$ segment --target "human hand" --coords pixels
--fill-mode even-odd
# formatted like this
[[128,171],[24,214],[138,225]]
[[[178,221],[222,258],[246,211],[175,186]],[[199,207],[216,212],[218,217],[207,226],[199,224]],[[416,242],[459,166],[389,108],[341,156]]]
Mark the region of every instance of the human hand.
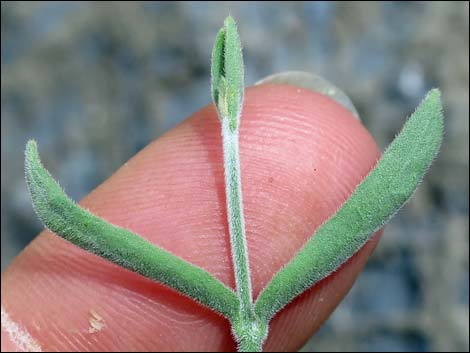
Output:
[[[319,225],[337,210],[375,163],[380,153],[372,138],[361,124],[344,108],[325,96],[292,86],[264,85],[246,89],[240,136],[242,175],[246,228],[255,298],[281,266],[289,261]],[[4,325],[16,323],[44,350],[151,350],[204,351],[235,350],[227,320],[176,292],[79,249],[45,230],[11,265],[2,276],[2,350],[13,350],[18,346]],[[146,147],[80,203],[91,211],[112,223],[134,231],[155,244],[208,271],[230,287],[234,288],[225,204],[222,152],[219,121],[212,105],[195,113],[183,123]],[[328,316],[348,291],[378,240],[376,236],[336,272],[310,289],[291,303],[273,319],[269,337],[264,346],[265,350],[296,350],[304,343]]]

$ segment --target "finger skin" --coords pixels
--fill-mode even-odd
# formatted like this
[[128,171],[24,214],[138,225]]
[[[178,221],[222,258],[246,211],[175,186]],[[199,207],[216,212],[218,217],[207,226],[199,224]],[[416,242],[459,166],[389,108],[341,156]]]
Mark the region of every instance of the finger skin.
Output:
[[[381,154],[367,130],[349,112],[329,98],[304,89],[283,85],[264,85],[246,89],[240,135],[240,150],[246,229],[255,298],[276,272],[291,259],[319,225],[335,212],[374,165]],[[25,328],[44,350],[205,351],[230,351],[235,349],[228,322],[217,314],[174,291],[81,250],[45,230],[19,255],[2,276],[2,306],[13,321]],[[115,224],[132,230],[159,246],[205,269],[232,288],[234,283],[226,216],[220,126],[214,107],[210,105],[198,111],[181,124],[142,150],[80,203],[90,211]],[[269,337],[263,349],[281,351],[298,349],[328,316],[350,288],[377,241],[376,236],[340,269],[293,301],[272,320]],[[2,329],[2,346],[10,344],[7,333]]]

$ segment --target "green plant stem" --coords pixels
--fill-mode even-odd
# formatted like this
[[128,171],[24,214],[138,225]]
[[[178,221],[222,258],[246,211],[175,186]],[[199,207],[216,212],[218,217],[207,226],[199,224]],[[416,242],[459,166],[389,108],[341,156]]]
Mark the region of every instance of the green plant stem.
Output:
[[245,231],[243,207],[241,183],[240,163],[239,154],[239,138],[238,127],[234,130],[230,119],[225,118],[221,120],[222,126],[224,166],[226,193],[227,212],[236,285],[236,290],[239,301],[239,315],[236,320],[231,321],[232,329],[238,345],[238,351],[243,352],[261,352],[263,343],[267,335],[268,326],[266,321],[260,321],[257,315],[254,313],[249,262]]
[[252,320],[243,320],[240,318],[231,322],[232,327],[232,331],[236,340],[238,345],[237,350],[240,352],[262,352],[262,346],[268,334],[268,320],[262,320],[254,313]]
[[238,128],[234,130],[230,127],[230,119],[225,118],[221,120],[222,128],[224,165],[225,184],[227,211],[231,245],[236,285],[236,290],[240,300],[240,313],[243,321],[249,321],[253,320],[253,304],[249,264],[246,240],[242,196],[239,154],[239,137]]
[[259,321],[254,312],[251,283],[251,279],[244,221],[239,152],[239,130],[244,90],[243,77],[243,59],[241,45],[235,21],[229,16],[224,22],[224,27],[219,31],[214,46],[212,56],[211,79],[212,95],[221,122],[223,142],[224,170],[227,212],[236,289],[239,302],[239,312],[236,320],[231,320],[232,330],[240,351],[260,351],[267,332],[267,324]]
[[237,348],[238,352],[262,352],[262,348],[263,342],[264,341],[263,337],[252,337],[252,338],[240,341]]

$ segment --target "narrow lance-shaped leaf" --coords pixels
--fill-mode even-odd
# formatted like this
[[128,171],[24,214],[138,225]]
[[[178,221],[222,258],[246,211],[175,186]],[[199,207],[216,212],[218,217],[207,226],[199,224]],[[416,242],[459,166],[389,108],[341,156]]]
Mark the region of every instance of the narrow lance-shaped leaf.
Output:
[[195,266],[172,254],[155,246],[141,237],[127,230],[108,223],[75,204],[63,191],[41,164],[35,141],[29,141],[26,146],[25,157],[25,168],[26,178],[35,211],[45,226],[58,235],[83,249],[151,279],[162,283],[181,292],[230,319],[234,318],[239,309],[238,299],[234,292],[201,268]]
[[404,126],[401,132],[389,146],[376,166],[358,186],[351,196],[335,214],[318,229],[314,235],[289,263],[276,274],[260,295],[255,305],[255,311],[262,319],[269,320],[283,307],[308,288],[334,271],[363,246],[378,229],[382,226],[399,210],[415,191],[423,176],[437,154],[442,140],[443,128],[443,118],[439,90],[433,89],[427,96]]

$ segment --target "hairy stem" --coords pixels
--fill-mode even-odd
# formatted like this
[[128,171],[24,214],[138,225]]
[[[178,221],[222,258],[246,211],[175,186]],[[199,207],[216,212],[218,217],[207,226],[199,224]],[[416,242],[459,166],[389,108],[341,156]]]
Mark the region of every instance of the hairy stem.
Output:
[[238,344],[238,351],[241,352],[262,352],[263,338],[264,337],[254,337],[250,339],[241,340]]
[[243,320],[253,320],[253,304],[248,256],[246,240],[243,208],[239,154],[239,138],[238,129],[232,132],[229,119],[222,119],[223,150],[224,160],[224,168],[226,191],[227,212],[234,268],[237,293],[240,300],[240,309]]
[[260,319],[257,315],[254,314],[252,320],[246,320],[240,319],[231,321],[232,330],[237,342],[239,352],[261,352],[263,344],[268,334],[268,321]]
[[224,27],[218,32],[212,55],[211,79],[212,95],[221,122],[223,143],[224,169],[227,212],[237,296],[239,300],[239,312],[237,318],[231,321],[233,333],[241,350],[260,350],[265,330],[258,329],[267,325],[260,325],[254,312],[251,284],[251,279],[245,231],[242,196],[239,150],[239,130],[244,88],[243,83],[243,59],[241,45],[235,21],[229,16],[224,23]]

